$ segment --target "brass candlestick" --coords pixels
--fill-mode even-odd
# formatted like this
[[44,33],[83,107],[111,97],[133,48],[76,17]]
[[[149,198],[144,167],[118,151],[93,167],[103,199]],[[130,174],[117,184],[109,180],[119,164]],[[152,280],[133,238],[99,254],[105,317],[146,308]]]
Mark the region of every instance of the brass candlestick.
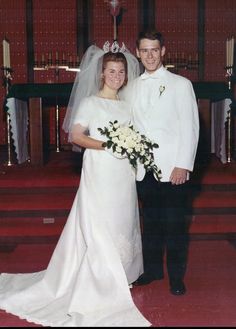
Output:
[[226,159],[227,163],[231,163],[232,161],[232,150],[231,146],[232,140],[232,118],[231,109],[227,111],[226,125],[227,129],[226,130]]
[[[227,163],[231,163],[232,161],[232,110],[231,108],[227,111],[226,126],[226,159]],[[226,66],[226,75],[228,87],[229,90],[231,90],[231,80],[233,72],[233,66]]]
[[[34,70],[37,71],[43,71],[54,70],[55,74],[55,83],[59,83],[60,72],[61,70],[70,71],[75,71],[75,72],[79,71],[79,64],[80,64],[78,55],[75,64],[72,60],[72,56],[71,55],[69,61],[66,61],[64,57],[64,52],[63,55],[62,60],[59,60],[58,52],[56,52],[55,61],[53,64],[52,55],[50,52],[47,60],[44,55],[43,53],[41,57],[42,58],[40,64],[38,64],[38,60],[36,55],[35,60]],[[57,153],[61,151],[60,138],[60,110],[58,102],[58,97],[56,97],[55,114],[55,141],[56,151]]]
[[[11,166],[13,165],[12,160],[12,148],[11,141],[10,122],[10,116],[8,112],[6,114],[7,132],[7,160],[6,164],[7,166]],[[3,73],[3,85],[5,88],[6,92],[6,96],[8,95],[9,89],[11,85],[11,82],[12,78],[11,73],[14,71],[10,68],[6,67],[2,67]]]

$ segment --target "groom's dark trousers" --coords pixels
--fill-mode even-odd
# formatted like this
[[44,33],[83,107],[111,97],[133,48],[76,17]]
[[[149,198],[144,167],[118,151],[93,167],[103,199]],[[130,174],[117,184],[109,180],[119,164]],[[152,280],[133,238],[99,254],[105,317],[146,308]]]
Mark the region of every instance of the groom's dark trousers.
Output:
[[164,276],[164,259],[166,259],[167,271],[170,283],[176,280],[183,280],[186,268],[187,259],[188,235],[186,215],[187,195],[186,195],[188,183],[180,185],[173,185],[168,182],[159,182],[154,178],[152,173],[148,172],[142,181],[137,182],[137,188],[140,206],[144,265],[144,274],[160,279]]

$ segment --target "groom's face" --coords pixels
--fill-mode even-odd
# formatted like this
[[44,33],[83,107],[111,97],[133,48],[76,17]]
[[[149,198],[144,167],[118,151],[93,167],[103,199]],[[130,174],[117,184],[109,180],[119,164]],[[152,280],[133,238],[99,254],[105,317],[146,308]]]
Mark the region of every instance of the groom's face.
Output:
[[147,72],[151,74],[152,73],[158,69],[162,64],[162,57],[163,57],[165,53],[165,49],[164,45],[163,47],[160,46],[160,42],[157,40],[143,39],[140,42],[139,47],[140,48],[136,49],[137,54],[137,57],[141,59],[141,61],[145,68]]

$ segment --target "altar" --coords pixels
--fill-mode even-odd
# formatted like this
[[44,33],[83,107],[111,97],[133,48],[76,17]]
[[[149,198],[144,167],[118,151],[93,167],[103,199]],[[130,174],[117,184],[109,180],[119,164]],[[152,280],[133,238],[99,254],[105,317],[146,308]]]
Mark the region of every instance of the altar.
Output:
[[[10,117],[12,137],[18,162],[20,164],[28,160],[33,165],[44,165],[43,142],[42,117],[45,101],[49,100],[61,106],[67,106],[73,83],[62,83],[50,84],[35,84],[16,84],[12,85],[6,98],[5,107],[8,112]],[[220,159],[222,163],[226,163],[225,136],[225,122],[231,101],[231,92],[228,88],[227,84],[222,82],[193,82],[193,86],[198,103],[200,122],[200,135],[201,143],[205,148],[207,153],[215,153]]]
[[12,85],[6,98],[5,107],[10,116],[12,137],[15,149],[17,160],[19,164],[23,163],[29,159],[32,165],[44,165],[43,146],[43,127],[42,120],[44,104],[47,100],[56,105],[63,106],[67,105],[72,88],[73,83],[63,83],[49,84],[40,83],[36,84],[16,84]]

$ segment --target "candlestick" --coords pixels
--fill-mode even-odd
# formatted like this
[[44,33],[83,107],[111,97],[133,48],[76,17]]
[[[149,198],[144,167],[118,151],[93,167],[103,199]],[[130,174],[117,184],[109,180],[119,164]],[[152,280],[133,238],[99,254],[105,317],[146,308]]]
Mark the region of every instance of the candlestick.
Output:
[[114,29],[113,34],[113,40],[117,40],[117,28],[116,30],[117,25],[116,20],[116,16],[113,16],[113,31]]
[[50,51],[48,54],[48,65],[51,66],[52,66],[52,54]]
[[113,39],[114,41],[117,40],[117,20],[116,18],[119,14],[121,9],[120,4],[118,0],[112,0],[110,1],[104,1],[107,2],[110,6],[110,12],[113,17]]
[[57,50],[55,53],[55,65],[58,66],[59,64],[59,54]]
[[[11,75],[12,70],[10,66],[10,47],[9,42],[5,37],[2,43],[3,47],[3,64],[4,76],[4,80],[3,84],[6,90],[6,95],[8,94],[11,83],[12,78]],[[7,125],[7,143],[8,157],[7,166],[11,166],[13,164],[11,160],[12,147],[11,142],[10,119],[10,115],[7,111],[6,117]]]

